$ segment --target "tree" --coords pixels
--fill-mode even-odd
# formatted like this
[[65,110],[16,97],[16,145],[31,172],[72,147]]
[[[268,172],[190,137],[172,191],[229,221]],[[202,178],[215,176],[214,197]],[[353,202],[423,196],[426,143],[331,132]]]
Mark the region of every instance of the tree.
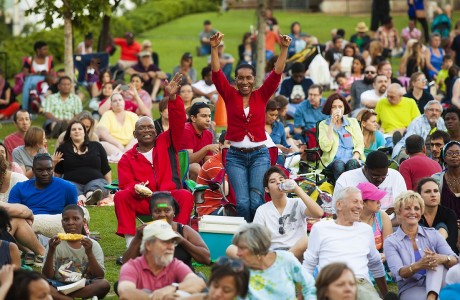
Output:
[[73,54],[73,25],[83,29],[87,27],[90,22],[96,19],[100,19],[103,15],[112,13],[110,0],[60,0],[63,2],[59,2],[54,0],[36,0],[36,6],[26,11],[26,14],[39,14],[43,15],[43,22],[47,28],[52,28],[56,19],[63,19],[64,23],[64,55],[65,73],[72,78],[74,73]]
[[110,27],[111,17],[112,15],[116,10],[122,1],[123,0],[114,0],[114,4],[111,6],[110,13],[104,13],[102,20],[101,30],[98,41],[97,52],[101,52],[105,51],[110,39]]
[[265,13],[267,5],[266,0],[258,0],[257,13],[257,18],[258,22],[257,27],[257,39],[256,58],[257,56],[256,65],[256,86],[261,86],[264,78],[264,70],[266,62],[265,55],[265,32],[266,22]]

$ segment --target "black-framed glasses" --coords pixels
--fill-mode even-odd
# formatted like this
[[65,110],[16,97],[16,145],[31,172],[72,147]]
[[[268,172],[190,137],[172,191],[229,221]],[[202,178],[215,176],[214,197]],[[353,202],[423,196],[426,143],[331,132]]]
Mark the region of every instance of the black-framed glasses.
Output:
[[225,256],[221,257],[215,262],[216,265],[221,266],[230,266],[231,269],[235,272],[242,272],[244,269],[244,263],[240,260],[233,259]]
[[364,74],[375,74],[378,72],[374,71],[364,71]]

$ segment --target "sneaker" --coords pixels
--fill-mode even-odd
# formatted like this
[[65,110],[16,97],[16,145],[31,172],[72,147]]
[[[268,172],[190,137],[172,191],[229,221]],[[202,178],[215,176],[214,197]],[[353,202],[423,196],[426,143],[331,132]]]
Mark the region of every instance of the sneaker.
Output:
[[41,255],[35,255],[35,257],[33,265],[36,267],[42,268],[44,264],[45,256]]
[[100,189],[96,189],[87,199],[85,203],[87,205],[97,205],[97,204],[101,199],[102,201],[103,195],[103,191]]
[[35,254],[30,252],[31,253],[25,253],[23,256],[23,264],[29,266],[34,265],[35,258]]

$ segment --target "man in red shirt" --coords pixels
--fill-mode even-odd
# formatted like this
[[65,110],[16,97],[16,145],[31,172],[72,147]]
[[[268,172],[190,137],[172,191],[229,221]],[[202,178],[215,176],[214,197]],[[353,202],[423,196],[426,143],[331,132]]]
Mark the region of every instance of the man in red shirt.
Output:
[[134,136],[139,142],[123,155],[118,164],[118,175],[120,191],[115,194],[114,201],[118,223],[117,234],[125,237],[127,248],[136,234],[136,215],[150,215],[150,209],[149,202],[150,196],[139,192],[135,185],[142,184],[153,192],[158,191],[170,191],[172,196],[179,202],[180,211],[173,220],[183,224],[188,224],[193,206],[193,195],[188,191],[182,188],[177,153],[179,149],[179,142],[182,138],[186,116],[183,101],[176,95],[182,75],[177,74],[165,88],[169,95],[168,107],[169,117],[175,121],[170,123],[170,129],[157,136],[152,119],[145,116],[140,118],[136,123]]
[[7,136],[4,140],[4,144],[8,153],[7,156],[9,161],[12,162],[12,152],[14,148],[24,145],[24,138],[25,134],[30,127],[31,126],[31,122],[29,113],[25,109],[21,109],[14,114],[13,119],[15,125],[17,129],[17,131]]
[[409,158],[403,161],[400,165],[399,171],[403,177],[405,181],[407,189],[417,191],[417,184],[420,179],[426,177],[430,177],[434,174],[442,171],[440,164],[426,156],[425,151],[426,153],[425,141],[421,136],[417,135],[411,135],[406,139],[405,144],[405,150],[409,157]]
[[181,143],[180,149],[189,151],[190,164],[189,175],[191,180],[196,180],[199,171],[204,162],[219,151],[219,144],[212,144],[213,137],[211,132],[209,129],[211,125],[211,110],[208,104],[201,102],[197,102],[191,106],[188,113],[190,117],[189,121],[185,125],[184,132]]
[[115,44],[121,47],[121,52],[120,59],[118,62],[118,66],[123,70],[124,70],[138,63],[138,55],[141,50],[141,45],[134,40],[134,34],[128,31],[125,35],[126,38],[116,38],[113,40]]

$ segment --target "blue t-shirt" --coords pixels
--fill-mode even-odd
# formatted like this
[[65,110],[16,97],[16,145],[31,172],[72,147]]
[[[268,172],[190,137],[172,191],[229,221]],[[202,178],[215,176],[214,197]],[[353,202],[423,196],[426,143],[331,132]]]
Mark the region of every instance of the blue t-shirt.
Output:
[[51,183],[43,189],[37,189],[35,186],[35,179],[31,179],[23,182],[17,183],[12,189],[9,196],[8,203],[17,203],[25,205],[30,209],[31,209],[34,215],[47,214],[61,214],[65,206],[72,204],[77,204],[77,191],[75,186],[71,183],[60,178],[54,177]]
[[272,125],[272,131],[270,135],[270,136],[275,144],[280,144],[287,148],[288,144],[286,140],[286,134],[284,128],[284,127],[281,122],[277,121],[275,121]]
[[375,141],[371,144],[369,148],[365,148],[364,151],[366,158],[369,153],[378,149],[385,146],[386,143],[384,135],[379,131],[375,131]]
[[307,99],[300,103],[296,110],[294,121],[294,127],[298,128],[299,127],[304,130],[308,130],[316,127],[317,122],[321,121],[327,118],[327,115],[323,114],[322,111],[324,105],[326,101],[323,97],[320,101],[320,104],[318,108],[314,108]]

